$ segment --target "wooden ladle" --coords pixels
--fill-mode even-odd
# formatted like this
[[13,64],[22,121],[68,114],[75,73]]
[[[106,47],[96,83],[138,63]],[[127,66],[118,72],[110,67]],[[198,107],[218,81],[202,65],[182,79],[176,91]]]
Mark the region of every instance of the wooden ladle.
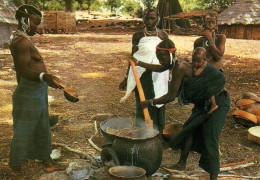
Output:
[[63,89],[64,93],[64,96],[68,101],[73,102],[78,102],[79,100],[77,92],[73,89],[71,88],[66,87],[62,82],[61,82],[56,83],[60,86],[60,89]]

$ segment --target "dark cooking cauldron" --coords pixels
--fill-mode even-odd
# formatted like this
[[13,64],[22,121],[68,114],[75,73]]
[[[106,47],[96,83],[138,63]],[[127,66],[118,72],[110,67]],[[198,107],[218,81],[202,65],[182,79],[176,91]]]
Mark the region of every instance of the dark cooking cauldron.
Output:
[[[156,172],[160,166],[162,159],[162,146],[160,140],[156,137],[160,132],[156,130],[152,130],[152,132],[148,132],[142,128],[132,127],[134,128],[128,128],[120,130],[116,132],[116,137],[112,144],[109,148],[110,157],[116,161],[119,161],[120,165],[124,165],[135,166],[143,168],[148,176]],[[107,152],[108,149],[102,149],[101,155],[102,157],[102,153]]]

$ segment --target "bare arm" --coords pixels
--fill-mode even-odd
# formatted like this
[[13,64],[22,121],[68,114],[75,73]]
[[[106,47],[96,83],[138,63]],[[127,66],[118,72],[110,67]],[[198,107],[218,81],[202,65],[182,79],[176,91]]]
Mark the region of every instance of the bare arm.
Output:
[[211,46],[209,46],[209,49],[214,58],[213,59],[217,61],[221,60],[221,59],[223,56],[225,51],[225,47],[226,39],[225,35],[220,35],[219,37],[218,44],[215,44]]
[[133,57],[130,57],[133,62],[134,62],[136,66],[140,66],[149,70],[156,72],[162,72],[168,69],[169,68],[158,64],[153,64],[147,63],[140,61],[136,61],[138,60]]
[[153,104],[165,104],[174,101],[177,95],[179,89],[181,85],[181,83],[183,79],[185,70],[183,65],[176,64],[172,72],[172,77],[173,77],[171,81],[169,82],[168,87],[168,93],[161,97],[153,100]]
[[156,72],[162,72],[168,69],[167,67],[160,65],[155,64],[151,64],[140,61],[138,61],[138,63],[136,65],[140,66],[149,70]]
[[[211,45],[210,47],[209,45],[209,50],[211,54],[214,58],[212,58],[216,61],[222,60],[221,59],[225,51],[225,45],[226,39],[225,35],[220,35],[219,34],[218,41],[214,43],[216,44]],[[203,32],[202,30],[202,35],[206,38],[208,42],[212,42],[213,40],[212,33],[213,35],[214,31],[204,30]],[[203,44],[202,43],[201,39],[200,41],[195,41],[194,46],[195,48],[195,43],[199,44],[199,43]]]

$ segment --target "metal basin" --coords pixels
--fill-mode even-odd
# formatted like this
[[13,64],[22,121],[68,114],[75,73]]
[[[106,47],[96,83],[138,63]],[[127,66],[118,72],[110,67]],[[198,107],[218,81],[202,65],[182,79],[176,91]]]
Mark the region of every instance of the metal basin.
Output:
[[147,172],[143,169],[138,167],[132,166],[116,166],[109,169],[109,173],[110,175],[109,180],[145,180],[147,179],[145,175],[146,173]]

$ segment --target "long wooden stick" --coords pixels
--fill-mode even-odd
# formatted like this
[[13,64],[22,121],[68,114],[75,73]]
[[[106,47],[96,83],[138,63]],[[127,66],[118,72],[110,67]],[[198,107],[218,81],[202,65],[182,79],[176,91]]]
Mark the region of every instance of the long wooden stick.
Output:
[[[131,58],[129,61],[132,68],[132,69],[136,83],[136,84],[138,91],[140,99],[140,101],[145,101],[145,97],[141,83],[136,70],[135,64],[132,60]],[[149,112],[147,107],[143,109],[144,116],[147,127],[148,129],[153,128],[153,122],[150,117]]]
[[60,143],[53,142],[52,145],[59,146],[60,146],[68,150],[69,151],[76,153],[80,155],[85,158],[86,158],[95,166],[97,166],[98,165],[95,159],[89,154],[85,152],[75,149],[71,148],[64,144]]
[[220,168],[220,170],[221,172],[226,171],[237,169],[242,168],[249,167],[255,165],[255,163],[253,162],[251,162],[249,163],[237,165],[226,167],[224,167]]
[[[231,170],[243,168],[248,167],[255,165],[255,162],[251,162],[244,164],[234,165],[226,167],[224,167],[220,168],[220,172],[228,171]],[[170,169],[163,167],[162,168],[171,173],[175,173],[182,174],[183,176],[184,172],[185,171],[174,170],[176,169]],[[191,174],[205,172],[202,170],[193,170],[195,171],[186,172],[184,173]]]
[[245,160],[240,162],[227,164],[225,165],[221,165],[220,168],[225,167],[227,167],[237,165],[244,164],[253,160],[254,158],[254,156],[251,157]]
[[97,146],[92,140],[96,135],[98,132],[97,128],[97,124],[96,121],[94,121],[95,131],[94,135],[90,136],[92,137],[88,139],[88,141],[92,147],[94,147],[97,151],[101,152],[103,150]]
[[258,176],[259,177],[247,176],[239,175],[225,174],[220,174],[219,173],[218,178],[225,177],[232,177],[239,178],[252,179],[259,179],[260,177]]

